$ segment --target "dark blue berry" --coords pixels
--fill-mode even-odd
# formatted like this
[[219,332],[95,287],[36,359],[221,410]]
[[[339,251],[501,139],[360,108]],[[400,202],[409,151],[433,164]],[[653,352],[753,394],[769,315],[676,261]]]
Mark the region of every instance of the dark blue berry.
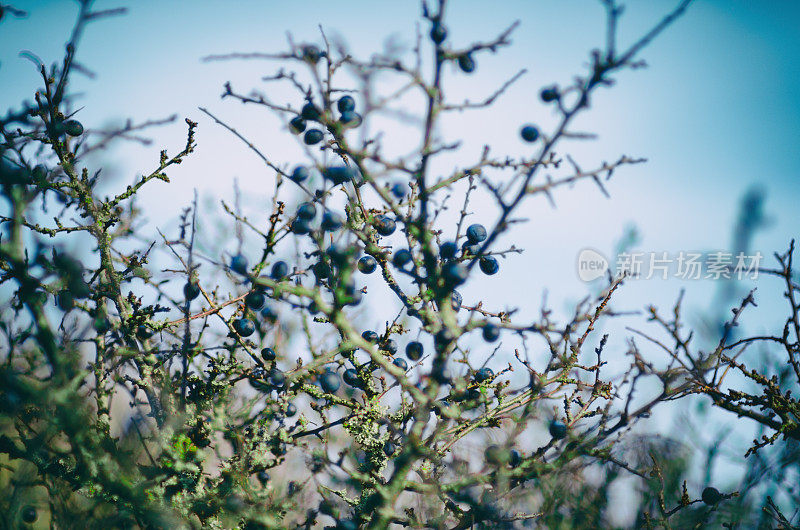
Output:
[[362,338],[368,342],[375,344],[379,341],[379,336],[375,331],[369,330],[362,332]]
[[140,324],[137,328],[137,332],[136,333],[139,338],[144,340],[149,338],[153,336],[154,332],[150,328],[144,324]]
[[709,506],[713,506],[721,501],[723,497],[719,490],[713,487],[708,486],[704,489],[701,495],[701,498],[704,503]]
[[302,58],[312,64],[316,64],[319,60],[321,56],[321,52],[317,46],[313,45],[305,45],[302,50]]
[[405,359],[398,357],[393,360],[393,364],[399,368],[404,371],[408,371],[408,364],[406,360],[405,362]]
[[311,129],[306,131],[304,135],[304,143],[308,145],[312,145],[316,144],[320,142],[324,139],[324,134],[321,130],[315,129]]
[[500,328],[494,324],[490,322],[485,325],[482,329],[482,335],[485,341],[490,342],[495,342],[499,338],[500,332]]
[[264,361],[269,362],[274,361],[276,358],[276,354],[275,352],[272,348],[266,347],[261,350],[261,356]]
[[567,428],[566,424],[559,420],[554,419],[550,422],[549,427],[549,432],[553,439],[562,439],[566,437],[567,432]]
[[294,181],[299,183],[305,181],[309,177],[310,173],[307,167],[303,166],[296,166],[293,171],[290,178]]
[[475,380],[479,383],[492,379],[494,375],[493,371],[487,367],[485,367],[478,370],[475,374]]
[[232,257],[231,262],[230,268],[235,272],[243,275],[247,274],[248,270],[248,261],[242,254],[238,254]]
[[531,125],[526,125],[521,128],[520,134],[523,140],[530,143],[534,142],[538,139],[539,135],[539,131],[535,126]]
[[356,103],[353,97],[349,95],[343,95],[337,102],[337,107],[339,112],[343,113],[349,111],[355,111]]
[[477,223],[470,225],[467,229],[466,234],[468,241],[472,244],[483,242],[487,239],[487,233],[486,228],[482,225]]
[[355,171],[347,166],[331,166],[325,168],[323,172],[324,178],[331,181],[334,185],[339,185],[352,180],[355,175]]
[[289,266],[283,261],[279,261],[274,263],[271,269],[270,277],[275,280],[281,280],[288,276],[289,272]]
[[354,369],[350,368],[345,370],[343,374],[343,379],[346,384],[352,387],[358,387],[361,383],[358,377],[358,372]]
[[323,215],[321,225],[322,230],[330,232],[330,231],[334,231],[339,229],[343,226],[344,222],[343,218],[338,214],[334,212],[326,211]]
[[255,331],[255,324],[251,320],[244,318],[240,318],[233,321],[233,327],[236,332],[237,333],[242,336],[245,337],[252,335]]
[[540,93],[540,98],[541,96],[542,101],[548,103],[559,99],[560,95],[557,86],[553,85],[553,86],[543,88]]
[[264,306],[265,300],[265,293],[260,290],[254,290],[249,293],[245,298],[245,303],[248,308],[254,311],[258,311]]
[[458,64],[461,70],[465,73],[471,73],[475,71],[476,66],[471,54],[462,54],[458,59]]
[[302,107],[301,112],[301,117],[306,120],[314,121],[318,121],[321,116],[321,111],[313,103],[309,102]]
[[357,266],[359,271],[365,274],[370,274],[376,270],[377,266],[377,262],[375,258],[369,255],[365,255],[358,260]]
[[446,284],[450,286],[457,286],[463,284],[467,278],[467,269],[460,263],[451,261],[446,263],[442,266],[442,276]]
[[471,243],[467,239],[462,245],[463,256],[473,256],[478,254],[481,248],[480,243]]
[[256,476],[257,476],[258,481],[263,485],[267,485],[266,484],[270,479],[270,475],[265,471],[259,471]]
[[306,130],[306,122],[301,116],[296,116],[289,122],[290,130],[295,134],[299,134]]
[[398,268],[403,269],[407,265],[412,262],[413,258],[411,252],[407,249],[399,249],[393,256],[392,263]]
[[492,275],[496,274],[499,270],[499,264],[496,258],[492,256],[482,256],[479,261],[479,266],[482,272],[488,275]]
[[362,122],[362,118],[360,114],[356,112],[352,111],[346,111],[341,114],[340,118],[340,122],[348,127],[354,128],[359,126]]
[[286,408],[286,416],[288,417],[292,417],[297,414],[297,408],[293,403],[289,403]]
[[509,463],[510,467],[515,468],[519,466],[522,460],[521,454],[515,449],[511,449],[509,456]]
[[430,36],[433,42],[437,44],[441,44],[446,39],[447,35],[447,30],[444,25],[437,22],[433,24],[431,29]]
[[297,209],[297,217],[305,220],[310,221],[314,219],[316,215],[316,207],[313,203],[309,202],[304,202],[299,205]]
[[403,199],[406,195],[408,188],[406,184],[402,182],[397,182],[392,185],[391,189],[391,193],[398,199]]
[[386,456],[390,457],[392,456],[396,453],[397,449],[395,445],[395,444],[388,440],[384,443],[383,448],[383,450]]
[[82,135],[84,131],[84,127],[79,121],[75,120],[67,120],[63,122],[64,131],[67,135],[75,137]]
[[313,273],[318,280],[323,279],[329,278],[331,274],[331,268],[325,260],[319,260],[312,268]]
[[353,249],[344,243],[338,242],[330,245],[326,250],[326,254],[330,257],[334,264],[340,267],[345,266],[353,253]]
[[396,228],[396,221],[388,216],[382,215],[377,215],[374,219],[374,225],[377,232],[382,236],[389,236],[395,232]]
[[340,387],[340,381],[339,377],[335,372],[331,371],[326,371],[319,377],[319,382],[322,389],[327,393],[331,394],[336,392]]
[[420,342],[412,341],[407,344],[405,351],[406,355],[410,360],[415,361],[419,360],[423,354],[423,346]]
[[448,260],[454,258],[457,252],[457,245],[453,242],[449,241],[444,243],[440,246],[439,251],[440,257],[444,260]]
[[297,218],[291,223],[290,228],[293,234],[303,235],[308,234],[311,230],[311,226],[309,221],[305,219]]
[[199,285],[195,282],[190,281],[185,284],[183,288],[184,297],[188,301],[193,300],[198,297],[200,293],[200,289]]

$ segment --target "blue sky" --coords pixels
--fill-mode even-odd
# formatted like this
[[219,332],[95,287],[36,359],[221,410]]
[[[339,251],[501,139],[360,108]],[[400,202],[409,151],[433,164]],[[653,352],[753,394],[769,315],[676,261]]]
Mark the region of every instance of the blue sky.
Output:
[[[650,68],[617,75],[618,85],[595,96],[591,110],[578,121],[578,129],[598,133],[599,140],[562,145],[586,168],[624,154],[648,158],[647,164],[620,170],[608,185],[610,201],[588,184],[556,194],[557,210],[538,198],[525,203],[524,216],[531,219],[500,242],[527,248],[523,254],[501,262],[502,275],[472,281],[465,290],[465,303],[485,298],[490,306],[523,306],[522,315],[535,316],[545,287],[556,310],[587,293],[574,271],[576,254],[587,245],[609,253],[629,223],[638,226],[641,250],[666,251],[728,249],[739,199],[752,185],[764,189],[771,225],[757,236],[753,246],[767,256],[786,247],[800,225],[800,34],[796,29],[800,4],[791,0],[697,0],[685,15],[642,54]],[[276,70],[275,62],[200,63],[202,55],[235,51],[279,51],[285,49],[287,30],[299,41],[319,42],[318,23],[331,35],[340,35],[361,58],[381,49],[386,35],[397,34],[410,45],[420,8],[417,1],[302,2],[246,1],[233,2],[136,0],[125,17],[98,22],[88,28],[77,58],[99,75],[93,80],[76,77],[73,89],[82,92],[80,119],[90,128],[104,125],[108,120],[160,118],[173,113],[199,121],[198,152],[171,174],[172,185],[153,184],[142,193],[140,203],[153,227],[172,227],[181,207],[190,203],[194,189],[217,204],[220,197],[231,200],[234,177],[246,194],[246,206],[256,211],[267,204],[272,181],[258,161],[243,145],[196,110],[203,105],[245,133],[281,164],[301,161],[302,152],[274,116],[218,98],[227,79],[243,92],[264,87],[259,78]],[[521,67],[530,72],[508,91],[489,114],[455,116],[441,126],[444,137],[464,139],[463,156],[471,160],[489,138],[498,151],[525,152],[516,134],[522,122],[553,124],[553,115],[535,97],[541,87],[554,82],[566,84],[585,67],[589,51],[605,38],[601,3],[587,0],[510,0],[489,5],[486,1],[462,0],[449,3],[450,40],[460,46],[492,37],[517,18],[521,21],[513,46],[493,56],[478,56],[478,71],[471,77],[448,70],[444,87],[456,100],[486,96]],[[4,19],[0,24],[0,103],[5,109],[31,97],[39,82],[33,64],[17,56],[20,50],[31,50],[48,63],[60,58],[76,11],[73,2],[39,0],[13,3],[31,13],[27,20]],[[639,308],[651,301],[665,309],[686,286],[688,308],[704,312],[716,286],[708,282],[655,281],[632,283],[618,295],[621,308]],[[157,141],[152,147],[120,146],[106,162],[123,183],[154,166],[162,146],[174,152],[185,142],[182,123],[150,132]],[[632,41],[675,5],[675,1],[631,0],[621,24],[621,46]],[[778,283],[765,279],[758,282],[762,305],[749,324],[754,331],[774,327],[781,301]],[[495,219],[490,202],[478,200],[473,219],[489,224]],[[386,137],[400,145],[411,139],[390,133]],[[125,4],[99,1],[98,9]]]
[[[583,244],[609,250],[627,222],[637,223],[647,249],[712,248],[727,245],[738,198],[752,184],[764,186],[774,224],[759,243],[766,252],[786,245],[799,218],[794,209],[800,164],[795,147],[800,139],[800,43],[791,23],[800,15],[800,6],[794,2],[697,1],[685,16],[643,54],[651,68],[620,74],[618,86],[597,95],[579,127],[600,134],[600,140],[569,147],[587,165],[624,154],[649,158],[649,164],[620,172],[610,186],[612,201],[601,199],[590,185],[559,196],[559,210],[553,213],[534,201],[530,206],[554,224],[560,247],[569,234],[581,233]],[[195,107],[206,106],[245,131],[256,131],[272,119],[219,100],[222,82],[231,78],[244,92],[259,85],[259,77],[273,71],[274,63],[201,63],[198,59],[206,54],[233,51],[284,49],[288,30],[297,41],[319,41],[317,24],[344,37],[355,53],[365,56],[380,48],[386,34],[411,35],[419,12],[418,2],[307,2],[301,11],[286,3],[245,1],[230,3],[141,0],[131,5],[129,15],[89,26],[78,58],[99,74],[97,80],[76,79],[75,88],[85,94],[81,116],[87,126],[100,126],[110,117],[144,119],[177,113],[200,121],[201,151],[173,177],[169,204],[189,202],[193,188],[209,193],[230,192],[230,182],[236,176],[244,189],[256,189],[263,180],[256,160],[234,139],[208,122]],[[553,82],[567,83],[584,65],[588,50],[603,41],[602,10],[598,3],[585,0],[507,1],[486,10],[484,2],[453,2],[450,8],[451,39],[461,45],[492,36],[516,18],[523,22],[510,49],[478,59],[479,72],[464,85],[464,76],[450,75],[449,93],[478,98],[522,66],[530,71],[482,121],[480,131],[503,140],[510,151],[521,149],[515,136],[521,109],[530,108],[529,118],[543,124],[552,118],[544,107],[531,99],[540,86]],[[20,49],[31,50],[48,62],[59,58],[75,12],[74,2],[16,2],[31,13],[28,20],[4,20],[0,28],[0,82],[3,104],[9,106],[31,96],[31,89],[39,84],[32,64],[16,55]],[[148,151],[125,147],[115,157],[115,164],[126,179],[144,170],[159,146],[178,146],[184,132],[180,124],[153,133],[159,144]],[[629,42],[674,4],[666,1],[632,1],[622,23],[622,42]],[[164,191],[153,188],[142,199],[155,202],[149,217],[158,223],[174,217],[174,212],[157,204]],[[479,147],[485,137],[469,134],[471,115],[451,125],[456,134],[465,131],[465,145]],[[578,223],[587,200],[592,202],[592,226]],[[237,149],[237,164],[233,166],[218,153]],[[121,4],[100,1],[97,7],[112,7]]]

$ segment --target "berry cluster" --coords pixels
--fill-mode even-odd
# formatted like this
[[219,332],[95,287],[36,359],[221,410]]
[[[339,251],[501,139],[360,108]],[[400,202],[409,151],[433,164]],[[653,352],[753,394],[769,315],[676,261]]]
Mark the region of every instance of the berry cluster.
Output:
[[[84,127],[72,110],[67,75],[75,67],[73,39],[62,64],[40,70],[45,88],[35,91],[35,103],[0,119],[0,187],[4,199],[0,253],[3,340],[10,352],[0,368],[0,413],[14,436],[0,435],[0,457],[29,463],[51,496],[49,503],[25,503],[13,493],[14,514],[0,518],[8,527],[44,523],[44,505],[60,511],[53,522],[80,520],[63,515],[81,504],[91,505],[100,527],[316,528],[332,517],[338,530],[362,528],[506,528],[535,518],[542,527],[600,527],[606,523],[599,508],[587,517],[583,500],[565,498],[573,490],[602,499],[622,469],[641,479],[643,525],[693,506],[685,487],[673,509],[663,486],[681,483],[670,475],[665,481],[655,455],[644,470],[623,461],[615,449],[616,440],[671,395],[667,379],[631,345],[632,362],[623,374],[608,375],[604,358],[607,338],[596,332],[613,313],[608,303],[621,281],[610,278],[599,299],[588,298],[561,320],[543,304],[540,317],[528,322],[493,298],[473,301],[468,282],[479,273],[497,279],[500,263],[522,250],[497,248],[531,194],[553,199],[553,189],[585,179],[601,184],[619,166],[638,162],[630,158],[571,173],[553,147],[572,130],[572,118],[587,106],[594,88],[612,84],[611,74],[633,63],[652,32],[619,60],[614,49],[592,54],[589,72],[569,86],[548,85],[539,91],[540,101],[561,120],[551,133],[527,122],[518,129],[525,156],[497,156],[493,145],[473,154],[440,125],[451,111],[470,112],[490,106],[522,73],[513,77],[483,103],[449,101],[445,78],[476,73],[478,61],[508,45],[515,24],[495,39],[458,48],[444,21],[443,1],[435,13],[423,2],[423,16],[430,29],[413,50],[414,61],[393,51],[361,60],[324,37],[325,46],[291,44],[287,53],[265,56],[298,66],[263,79],[297,88],[295,103],[277,105],[255,91],[242,96],[227,82],[223,96],[276,111],[306,158],[277,161],[279,155],[241,135],[201,107],[201,111],[244,141],[275,174],[271,211],[249,214],[224,206],[234,228],[217,239],[198,225],[198,201],[182,212],[176,229],[143,246],[135,195],[145,185],[168,182],[167,173],[195,150],[195,123],[189,119],[186,146],[172,157],[163,149],[151,170],[115,194],[97,191],[99,171],[85,154],[145,127],[128,124],[117,132]],[[391,153],[393,127],[373,128],[394,119],[419,128],[411,153]],[[86,261],[64,255],[60,242],[78,233],[89,240]],[[664,393],[643,405],[638,385],[648,375],[664,382]],[[768,379],[770,402],[748,395],[750,405],[770,411],[776,400],[795,405]],[[791,435],[791,415],[756,413],[776,431]],[[497,206],[491,225],[472,222],[475,209],[484,220],[492,213],[469,202],[475,192]],[[660,319],[689,360],[680,366],[697,366],[678,325]],[[708,485],[699,500],[713,509],[732,496]],[[74,38],[85,23],[116,12],[92,11],[84,1]],[[131,410],[120,422],[111,401],[118,395],[128,396]],[[708,385],[699,388],[738,413],[741,406]],[[581,478],[591,466],[607,480],[599,489]],[[376,79],[401,79],[395,90],[378,96]],[[782,263],[789,292],[795,292],[789,254]],[[51,196],[57,198],[58,217],[46,211]],[[792,356],[798,349],[784,335],[783,342]],[[619,14],[614,2],[605,2],[613,19]],[[21,12],[4,4],[0,16]],[[796,316],[784,328],[800,329]]]

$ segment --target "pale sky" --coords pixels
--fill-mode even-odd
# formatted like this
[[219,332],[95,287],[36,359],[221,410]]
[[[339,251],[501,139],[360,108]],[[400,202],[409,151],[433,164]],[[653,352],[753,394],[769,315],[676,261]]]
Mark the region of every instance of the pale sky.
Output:
[[[638,248],[645,251],[722,250],[729,248],[739,199],[752,185],[760,186],[766,194],[766,212],[773,222],[753,242],[771,266],[771,252],[784,250],[799,233],[800,119],[800,3],[792,1],[698,0],[683,17],[643,53],[649,68],[617,75],[618,85],[598,92],[591,108],[578,122],[579,129],[599,134],[599,140],[561,146],[586,168],[625,154],[649,159],[647,164],[621,169],[607,185],[611,200],[587,183],[556,193],[557,210],[540,198],[527,202],[523,213],[531,221],[514,229],[499,245],[524,247],[526,252],[502,261],[499,276],[474,278],[463,290],[465,304],[481,299],[491,308],[522,307],[521,316],[535,317],[544,288],[554,309],[563,310],[588,292],[574,271],[577,252],[588,245],[609,255],[628,224],[634,223],[641,236]],[[173,227],[181,208],[189,204],[195,189],[215,205],[221,197],[232,202],[232,182],[237,178],[253,216],[266,206],[272,187],[272,176],[245,146],[196,110],[203,105],[247,135],[279,164],[302,163],[303,152],[272,114],[220,98],[223,82],[231,80],[241,92],[268,88],[259,79],[276,71],[276,62],[201,63],[202,55],[235,51],[283,51],[288,30],[297,42],[320,42],[318,25],[345,40],[354,54],[366,59],[392,34],[410,46],[420,12],[418,1],[301,2],[241,1],[136,0],[126,16],[89,25],[77,57],[99,75],[94,80],[75,76],[74,90],[81,92],[79,119],[89,128],[130,117],[140,120],[178,114],[178,123],[150,132],[156,143],[150,147],[120,146],[105,162],[124,183],[154,166],[162,146],[176,153],[185,140],[184,116],[199,122],[197,153],[170,174],[172,184],[156,183],[142,191],[140,203],[149,221],[148,229]],[[521,67],[530,70],[488,113],[457,115],[442,125],[441,134],[448,139],[461,138],[463,159],[473,161],[486,141],[498,152],[524,153],[518,134],[521,123],[553,124],[552,112],[535,97],[542,86],[556,82],[566,84],[585,68],[589,50],[603,43],[605,27],[600,3],[587,0],[519,0],[491,3],[475,0],[449,2],[450,41],[459,46],[493,37],[517,18],[522,22],[509,49],[475,58],[479,68],[471,78],[452,69],[446,72],[445,91],[456,99],[485,97]],[[34,66],[17,54],[28,49],[49,63],[60,58],[76,9],[71,1],[14,1],[31,14],[27,20],[4,19],[0,24],[0,103],[4,109],[29,99],[40,84]],[[650,280],[630,283],[615,298],[620,309],[638,309],[652,301],[665,310],[685,287],[689,314],[706,311],[716,286],[711,282]],[[660,0],[632,0],[622,21],[621,46],[646,30],[677,2]],[[780,325],[780,287],[775,280],[756,281],[762,303],[747,327],[757,332]],[[491,202],[474,202],[472,219],[489,224],[496,218]],[[384,141],[394,145],[414,144],[407,132],[389,130]],[[625,334],[618,334],[610,342],[622,355]],[[98,8],[122,6],[124,2],[97,2]]]

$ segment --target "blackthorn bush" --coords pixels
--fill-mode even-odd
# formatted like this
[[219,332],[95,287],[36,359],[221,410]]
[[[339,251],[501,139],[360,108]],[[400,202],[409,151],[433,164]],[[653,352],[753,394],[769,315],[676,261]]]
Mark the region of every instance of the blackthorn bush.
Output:
[[[138,139],[140,131],[175,121],[129,122],[119,130],[95,127],[76,104],[72,77],[89,71],[74,58],[85,27],[124,10],[97,11],[90,0],[79,0],[79,17],[63,57],[50,67],[38,63],[42,87],[31,87],[32,100],[0,116],[0,336],[0,527],[181,528],[597,528],[615,526],[610,488],[635,483],[626,502],[637,527],[794,527],[787,509],[797,497],[800,328],[797,276],[792,266],[794,242],[767,274],[780,279],[791,312],[778,335],[735,336],[732,331],[756,300],[752,291],[734,310],[714,345],[699,345],[682,319],[679,301],[668,317],[648,307],[647,322],[659,331],[630,336],[621,374],[610,371],[603,324],[620,314],[611,301],[626,279],[610,277],[562,321],[544,304],[535,322],[476,298],[472,286],[501,277],[499,264],[523,259],[520,248],[502,246],[529,198],[584,182],[600,187],[619,169],[644,161],[626,156],[585,170],[560,148],[598,90],[614,85],[620,72],[641,68],[643,50],[685,11],[691,0],[683,0],[641,38],[617,42],[622,5],[604,0],[606,39],[589,57],[588,68],[566,85],[534,86],[524,117],[550,111],[556,126],[522,124],[508,132],[525,154],[468,153],[440,126],[449,114],[490,108],[523,74],[514,75],[483,103],[448,98],[450,66],[478,76],[491,57],[510,45],[516,23],[491,40],[477,40],[446,24],[445,0],[422,1],[423,29],[409,53],[382,52],[363,58],[321,32],[318,44],[289,44],[284,52],[209,56],[206,61],[262,58],[279,62],[278,73],[264,78],[267,83],[287,83],[297,92],[288,104],[224,82],[223,99],[257,106],[280,116],[277,133],[297,141],[305,159],[273,152],[201,107],[202,124],[185,118],[186,140],[177,150],[162,150],[129,186],[101,183],[98,157],[112,141]],[[197,198],[180,213],[176,226],[149,237],[136,198],[143,187],[167,186],[169,173],[199,149],[196,137],[207,125],[231,132],[265,163],[275,190],[268,210],[252,216],[224,203],[226,235],[215,239]],[[695,396],[764,430],[746,455],[754,457],[741,492],[721,493],[706,475],[698,489],[687,459],[664,438],[649,440],[638,432],[658,405]],[[385,153],[393,131],[379,125],[394,116],[416,127],[415,150],[396,158]],[[752,368],[739,355],[752,343],[782,355],[779,370]],[[401,79],[397,92],[375,95],[375,78]],[[410,92],[422,101],[421,115],[411,117],[400,98]],[[473,213],[470,198],[480,188],[494,202]],[[665,369],[639,348],[645,342],[670,361]],[[18,9],[3,4],[0,15],[22,16]],[[655,381],[657,390],[644,392],[644,380]]]

